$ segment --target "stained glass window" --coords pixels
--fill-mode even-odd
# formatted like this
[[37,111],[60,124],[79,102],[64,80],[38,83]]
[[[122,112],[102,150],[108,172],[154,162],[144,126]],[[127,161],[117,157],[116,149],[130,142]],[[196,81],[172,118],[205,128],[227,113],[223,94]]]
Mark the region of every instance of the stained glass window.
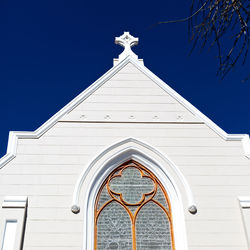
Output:
[[158,250],[174,250],[173,226],[172,223],[171,208],[167,194],[165,190],[157,178],[146,168],[140,164],[134,161],[130,161],[123,164],[112,172],[104,182],[97,196],[95,208],[95,250],[113,249],[134,250],[147,250],[151,249]]

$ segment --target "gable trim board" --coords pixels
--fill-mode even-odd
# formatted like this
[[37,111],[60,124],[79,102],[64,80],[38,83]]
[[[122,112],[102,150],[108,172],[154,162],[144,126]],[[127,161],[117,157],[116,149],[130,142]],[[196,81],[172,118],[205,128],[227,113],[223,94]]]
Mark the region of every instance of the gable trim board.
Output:
[[202,122],[204,123],[221,137],[225,140],[230,141],[241,141],[243,146],[244,152],[246,157],[250,158],[250,142],[248,134],[228,134],[207,117],[184,98],[181,96],[158,77],[154,74],[148,69],[138,60],[128,55],[125,59],[113,67],[96,81],[65,106],[47,121],[36,130],[31,132],[21,131],[10,131],[9,136],[8,143],[7,152],[0,160],[0,169],[13,159],[15,158],[17,149],[17,143],[18,139],[37,139],[43,135],[47,131],[63,116],[71,111],[99,88],[119,71],[129,63],[132,63],[134,66],[148,77],[162,89],[175,99],[181,104]]

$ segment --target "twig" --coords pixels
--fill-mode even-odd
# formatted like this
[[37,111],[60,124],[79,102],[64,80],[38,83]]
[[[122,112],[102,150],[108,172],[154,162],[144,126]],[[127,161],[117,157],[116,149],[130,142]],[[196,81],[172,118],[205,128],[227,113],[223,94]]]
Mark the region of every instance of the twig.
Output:
[[196,15],[204,8],[208,1],[206,1],[197,11],[190,16],[186,17],[186,18],[174,20],[164,21],[158,22],[158,24],[163,24],[174,23],[181,22],[185,22],[191,19]]

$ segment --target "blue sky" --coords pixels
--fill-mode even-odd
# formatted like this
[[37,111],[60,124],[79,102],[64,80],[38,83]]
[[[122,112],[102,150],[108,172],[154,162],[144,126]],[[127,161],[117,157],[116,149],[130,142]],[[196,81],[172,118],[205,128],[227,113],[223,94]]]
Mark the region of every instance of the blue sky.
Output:
[[9,131],[31,131],[37,128],[99,77],[112,67],[112,60],[121,53],[122,48],[114,44],[114,37],[119,36],[125,31],[129,31],[133,35],[139,37],[139,45],[133,48],[134,52],[144,59],[145,66],[153,72],[222,128],[229,133],[250,133],[250,82],[241,82],[249,73],[250,64],[249,59],[243,68],[240,64],[222,81],[216,77],[217,61],[215,48],[210,50],[205,49],[200,53],[197,48],[192,55],[188,56],[191,46],[188,40],[188,27],[187,23],[161,25],[149,28],[153,24],[159,21],[170,20],[187,16],[189,12],[190,1],[83,1],[70,0],[36,1],[14,1],[1,0],[0,5],[0,99],[0,157],[6,152]]

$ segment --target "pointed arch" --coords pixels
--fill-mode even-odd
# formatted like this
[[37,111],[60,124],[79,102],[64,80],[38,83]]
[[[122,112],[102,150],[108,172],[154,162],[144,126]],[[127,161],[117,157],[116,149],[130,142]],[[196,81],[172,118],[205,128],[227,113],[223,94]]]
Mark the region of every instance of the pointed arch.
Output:
[[[172,208],[173,224],[173,228],[176,242],[175,249],[178,250],[188,250],[187,245],[185,223],[184,219],[183,202],[185,200],[191,213],[197,212],[190,186],[184,176],[176,165],[166,156],[158,150],[148,144],[133,138],[127,138],[110,146],[97,155],[84,169],[78,179],[74,190],[73,199],[72,212],[77,213],[80,211],[80,203],[82,208],[84,225],[83,248],[85,250],[92,250],[94,247],[94,209],[96,197],[101,186],[110,173],[119,166],[129,160],[133,160],[141,164],[154,174],[161,183],[168,194]],[[80,197],[84,197],[84,199],[80,199]]]
[[[72,206],[72,211],[76,213],[79,206],[79,197],[82,186],[91,170],[94,166],[98,164],[103,165],[107,165],[118,164],[126,161],[132,159],[136,160],[139,156],[139,163],[142,159],[142,163],[146,161],[153,162],[165,172],[167,168],[171,169],[174,174],[176,179],[180,182],[185,192],[185,197],[188,202],[188,208],[189,212],[195,214],[197,210],[192,192],[190,187],[185,177],[174,162],[170,160],[170,158],[162,153],[157,149],[150,145],[134,138],[128,138],[114,144],[110,146],[94,157],[82,172],[77,181],[75,187],[73,195]],[[158,158],[164,161],[162,163],[166,163],[164,167],[159,163],[154,162]],[[100,170],[103,171],[106,169],[102,166]],[[105,156],[110,156],[107,160]]]
[[[150,248],[159,249],[157,248],[175,250],[175,243],[173,229],[172,210],[168,195],[166,191],[155,175],[144,166],[133,160],[129,160],[118,167],[109,175],[102,185],[96,198],[95,207],[95,249],[105,249],[114,244],[117,248],[128,249],[141,249]],[[113,207],[115,201],[121,205],[120,211]],[[121,216],[122,210],[127,216]],[[105,209],[109,212],[106,213]],[[116,236],[114,239],[114,233]]]

